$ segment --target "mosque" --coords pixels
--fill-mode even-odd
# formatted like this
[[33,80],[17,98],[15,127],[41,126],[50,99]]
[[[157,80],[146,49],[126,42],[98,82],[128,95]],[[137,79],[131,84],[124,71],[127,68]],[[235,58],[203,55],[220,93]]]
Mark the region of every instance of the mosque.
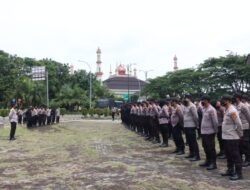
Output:
[[[97,56],[96,66],[96,70],[95,74],[97,78],[102,84],[107,86],[107,88],[117,96],[120,97],[124,98],[124,100],[127,100],[131,95],[136,94],[140,96],[140,94],[147,82],[142,80],[137,77],[137,72],[136,68],[132,68],[132,66],[131,65],[117,64],[115,70],[114,75],[111,68],[111,64],[110,67],[109,78],[103,81],[102,80],[103,73],[101,67],[102,63],[101,58],[101,53],[102,53],[100,48],[98,48],[96,52]],[[177,62],[177,58],[178,57],[174,56],[174,68],[172,69],[176,70],[178,69]]]

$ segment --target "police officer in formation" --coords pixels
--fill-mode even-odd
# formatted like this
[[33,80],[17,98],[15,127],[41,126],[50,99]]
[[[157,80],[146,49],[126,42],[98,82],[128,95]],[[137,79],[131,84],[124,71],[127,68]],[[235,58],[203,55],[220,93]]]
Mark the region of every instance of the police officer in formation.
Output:
[[[154,144],[160,144],[161,147],[169,147],[170,130],[172,135],[175,146],[174,154],[179,155],[185,154],[185,149],[184,136],[189,148],[189,153],[185,158],[191,161],[196,161],[200,160],[199,146],[197,140],[197,131],[200,131],[202,144],[203,149],[205,153],[205,160],[199,166],[207,169],[208,171],[217,169],[216,159],[222,159],[226,158],[227,164],[227,170],[220,175],[224,176],[228,176],[230,180],[239,180],[243,178],[242,173],[242,167],[250,166],[250,99],[246,96],[236,94],[232,97],[227,95],[216,101],[211,101],[211,97],[206,95],[202,96],[198,103],[196,102],[193,103],[190,95],[186,94],[182,102],[177,98],[171,98],[166,101],[158,101],[150,100],[140,103],[124,104],[121,109],[121,119],[126,128],[136,132],[141,136],[145,137],[145,140],[150,141]],[[219,146],[219,152],[216,156],[215,139],[217,135]],[[203,112],[198,115],[199,111]]]
[[50,125],[56,123],[54,122],[59,123],[60,117],[60,111],[59,107],[58,109],[45,108],[43,107],[39,108],[30,106],[29,109],[26,110],[25,115],[26,120],[27,124],[27,128],[30,128],[40,126]]

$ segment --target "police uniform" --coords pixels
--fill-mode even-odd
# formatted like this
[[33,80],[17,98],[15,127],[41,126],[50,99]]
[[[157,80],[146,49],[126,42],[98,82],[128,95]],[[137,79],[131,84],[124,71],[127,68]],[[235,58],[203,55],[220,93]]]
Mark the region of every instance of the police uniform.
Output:
[[219,144],[220,151],[218,155],[220,159],[221,158],[224,158],[224,148],[222,136],[222,125],[224,114],[224,109],[221,105],[220,107],[217,107],[216,110],[218,121],[218,130],[217,137]]
[[9,116],[9,120],[11,124],[11,127],[9,140],[15,140],[15,138],[16,126],[18,121],[18,117],[16,109],[13,107],[10,111]]
[[222,125],[222,138],[224,142],[225,152],[227,160],[227,166],[228,170],[221,176],[231,176],[231,177],[235,176],[235,173],[238,177],[242,178],[242,160],[239,149],[240,139],[243,135],[242,128],[242,124],[240,119],[239,114],[235,107],[233,105],[229,105],[229,107],[225,110],[224,117]]
[[244,167],[248,167],[246,166],[250,165],[250,142],[249,144],[250,132],[249,124],[250,122],[250,111],[249,111],[247,106],[241,102],[240,101],[238,105],[236,105],[236,108],[239,114],[239,118],[240,117],[243,129],[243,138],[241,138],[240,143],[240,149],[241,155],[245,154],[245,162],[243,164]]
[[217,113],[214,107],[212,107],[209,103],[207,107],[203,107],[203,111],[202,109],[203,115],[201,124],[201,128],[202,146],[203,146],[206,157],[206,161],[202,164],[199,166],[207,167],[207,170],[217,169],[216,163],[216,159],[215,140],[215,135],[218,131],[218,124]]
[[200,159],[198,143],[197,142],[196,133],[196,129],[197,129],[199,124],[198,120],[198,116],[196,106],[191,102],[189,102],[189,105],[184,106],[184,112],[183,110],[184,116],[184,128],[187,140],[189,147],[190,154],[185,158],[190,158],[190,161],[196,161]]
[[153,103],[150,114],[151,118],[151,125],[154,139],[153,143],[160,143],[159,128],[159,124],[157,116],[158,112],[158,106],[154,104]]
[[184,154],[184,147],[185,149],[184,141],[182,136],[183,122],[183,111],[181,106],[177,104],[177,106],[175,107],[172,106],[171,122],[173,129],[173,138],[176,148],[176,150],[172,153],[176,153],[180,155],[183,154]]
[[158,118],[160,131],[162,136],[163,141],[161,145],[163,147],[169,146],[168,145],[168,140],[169,126],[168,128],[169,122],[169,109],[167,105],[164,105],[160,110],[158,113]]

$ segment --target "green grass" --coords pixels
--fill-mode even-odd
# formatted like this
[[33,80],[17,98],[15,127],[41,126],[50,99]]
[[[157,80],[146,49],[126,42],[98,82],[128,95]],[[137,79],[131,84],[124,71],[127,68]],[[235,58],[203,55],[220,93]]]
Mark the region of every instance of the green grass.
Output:
[[[83,122],[75,122],[38,128],[30,130],[23,126],[18,126],[16,134],[17,140],[12,142],[8,141],[9,128],[1,128],[0,131],[1,136],[0,141],[0,189],[34,189],[38,187],[42,189],[83,189],[87,186],[91,189],[125,190],[126,189],[147,189],[152,190],[157,189],[186,190],[207,189],[216,190],[214,189],[224,190],[224,186],[229,189],[233,187],[226,180],[215,177],[215,174],[202,170],[198,167],[198,163],[191,163],[182,158],[177,158],[172,154],[168,155],[166,151],[170,151],[175,148],[171,140],[171,147],[167,148],[160,148],[150,142],[146,142],[143,138],[125,128],[119,124],[110,122],[97,122],[85,121]],[[247,189],[247,184],[237,183],[236,189]],[[28,179],[31,183],[20,183]],[[203,176],[194,173],[198,170]],[[6,187],[6,183],[11,184]],[[183,172],[183,176],[179,174]]]

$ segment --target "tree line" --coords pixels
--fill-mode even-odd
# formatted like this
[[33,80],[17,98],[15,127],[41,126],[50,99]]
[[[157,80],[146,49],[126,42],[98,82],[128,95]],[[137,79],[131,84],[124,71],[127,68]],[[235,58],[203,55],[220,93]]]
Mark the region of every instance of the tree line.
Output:
[[[63,107],[69,110],[74,110],[75,108],[82,107],[88,108],[89,104],[89,73],[84,70],[77,70],[71,75],[69,65],[55,61],[51,59],[47,59],[38,60],[30,58],[22,58],[15,55],[11,55],[3,51],[0,51],[0,64],[1,68],[0,81],[0,108],[6,108],[15,100],[16,102],[24,107],[31,105],[38,106],[46,105],[46,85],[45,81],[32,81],[31,72],[32,67],[37,66],[45,66],[48,72],[49,84],[49,93],[50,105],[56,107]],[[93,86],[92,101],[94,102],[101,97],[105,97],[114,98],[114,95],[104,86],[102,86],[93,73],[91,74]]]
[[159,77],[149,80],[149,83],[145,87],[142,93],[148,97],[156,99],[161,99],[174,96],[181,97],[186,93],[190,94],[195,98],[199,98],[203,94],[207,94],[215,99],[220,97],[225,94],[240,93],[250,95],[250,65],[246,63],[246,56],[236,55],[230,54],[224,57],[214,58],[210,58],[199,64],[197,68],[188,68],[166,73],[164,76]]

